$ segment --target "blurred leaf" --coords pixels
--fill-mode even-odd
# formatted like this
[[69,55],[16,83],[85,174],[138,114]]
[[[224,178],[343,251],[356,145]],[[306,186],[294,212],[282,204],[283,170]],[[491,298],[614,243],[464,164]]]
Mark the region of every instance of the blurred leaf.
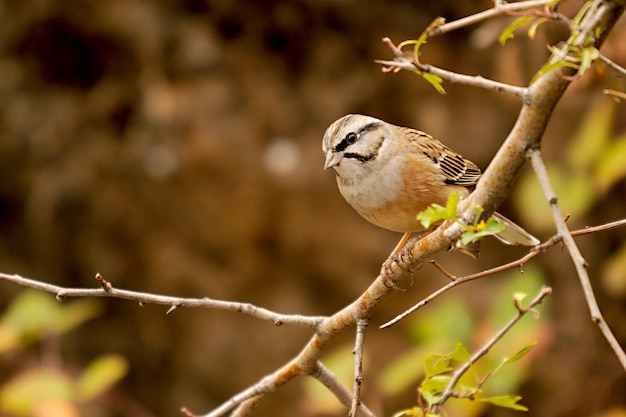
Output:
[[436,354],[426,356],[424,363],[425,374],[428,379],[434,376],[449,372],[454,369],[449,365],[448,357]]
[[47,334],[60,334],[76,327],[88,320],[99,315],[101,310],[100,304],[96,300],[80,299],[63,305],[50,295],[39,291],[31,290],[26,290],[11,302],[2,318],[2,326],[8,326],[18,330],[27,341],[36,340]]
[[[475,370],[479,375],[499,368],[497,372],[491,376],[483,388],[490,395],[501,395],[515,392],[523,381],[532,362],[529,357],[521,357],[516,360],[503,360],[507,357],[512,358],[526,349],[530,341],[538,341],[542,343],[545,339],[544,334],[548,325],[545,320],[535,320],[529,317],[524,317],[491,349],[489,354],[484,357],[474,365]],[[477,342],[482,345],[487,340],[492,337],[494,333],[512,318],[517,312],[511,300],[512,295],[516,293],[536,294],[540,291],[545,279],[540,269],[527,265],[523,274],[512,271],[502,280],[504,284],[492,298],[494,301],[487,315],[487,319],[476,332]],[[541,304],[534,308],[543,313],[546,309],[545,305]],[[505,362],[508,366],[502,366]]]
[[[334,414],[344,410],[343,406],[330,391],[315,378],[306,378],[303,383],[305,394],[303,400],[307,409],[314,414]],[[322,360],[326,367],[333,372],[342,383],[351,387],[354,376],[354,357],[352,353],[353,343],[346,343],[339,346],[335,349],[324,356]],[[364,365],[367,369],[367,355],[364,356]]]
[[[547,169],[550,180],[558,199],[558,203],[562,213],[570,214],[572,218],[571,222],[574,223],[590,210],[596,199],[596,195],[594,191],[593,180],[589,174],[580,171],[570,172],[553,164],[548,164]],[[515,197],[516,209],[522,223],[535,230],[554,231],[554,225],[550,207],[539,184],[532,171],[528,171],[520,179]]]
[[82,400],[87,401],[92,400],[103,393],[118,382],[127,372],[128,368],[128,364],[125,358],[119,355],[109,354],[98,358],[89,365],[82,373],[77,383],[78,396]]
[[400,411],[392,415],[394,416],[391,417],[422,417],[423,415],[423,411],[418,407],[413,407],[413,408]]
[[602,284],[606,289],[607,293],[610,293],[612,297],[626,299],[626,242],[618,249],[618,251],[609,257],[604,264],[601,273]]
[[613,103],[603,97],[600,97],[592,102],[579,124],[575,134],[565,150],[566,160],[567,166],[576,171],[589,172],[598,162],[610,139],[615,115],[615,107]]
[[434,404],[439,402],[441,395],[447,386],[450,382],[452,376],[446,375],[440,375],[431,377],[424,380],[420,387],[420,393],[422,397],[430,404]]
[[424,348],[416,347],[408,352],[395,356],[392,361],[383,369],[377,381],[377,386],[384,395],[396,395],[410,387],[415,387],[420,379],[423,375],[423,362],[426,354],[436,350],[428,350]]
[[46,400],[39,403],[36,410],[33,415],[33,417],[79,417],[80,415],[77,405],[73,403],[67,401],[51,400]]
[[515,20],[504,29],[499,36],[498,41],[503,47],[507,41],[514,38],[514,31],[518,28],[524,25],[533,19],[534,17],[530,15],[526,15],[520,17]]
[[[545,282],[545,278],[541,270],[531,265],[525,267],[523,274],[514,270],[509,272],[503,281],[503,285],[499,288],[493,299],[494,301],[489,312],[490,319],[492,328],[499,328],[509,321],[513,315],[517,312],[511,301],[511,297],[515,297],[518,294],[538,294]],[[516,326],[526,322],[533,326],[537,321],[522,319]],[[540,310],[544,310],[545,306],[540,304],[534,308]],[[529,329],[525,329],[522,333],[528,334]],[[509,334],[514,334],[516,327]]]
[[509,364],[513,363],[517,361],[523,357],[534,348],[537,344],[537,342],[534,342],[526,346],[512,356],[506,359],[504,363]]
[[506,395],[502,396],[490,397],[484,398],[480,398],[479,401],[486,402],[502,407],[520,411],[528,411],[528,408],[517,403],[522,399],[522,397],[513,395]]
[[424,374],[424,362],[426,357],[434,352],[444,351],[458,341],[470,341],[474,330],[473,316],[464,300],[454,297],[449,299],[430,306],[426,309],[406,320],[409,334],[415,345],[414,349],[396,356],[382,371],[376,382],[381,392],[387,395],[396,395],[410,387],[415,387]]
[[448,297],[445,301],[441,301],[422,311],[409,321],[410,326],[409,330],[414,339],[421,344],[437,340],[441,341],[449,346],[458,341],[468,342],[473,337],[474,324],[473,315],[466,302],[461,299],[454,297]]
[[[604,189],[626,175],[626,168],[622,161],[626,154],[626,144],[620,142],[610,145],[612,128],[615,116],[614,106],[612,102],[601,97],[592,103],[582,119],[574,136],[563,152],[566,160],[562,164],[547,163],[547,172],[558,199],[559,206],[564,214],[570,214],[574,222],[588,212],[596,201],[598,194],[597,187]],[[525,224],[532,225],[533,229],[554,230],[550,208],[536,179],[533,172],[528,171],[520,180],[515,199],[519,214]]]
[[604,193],[616,183],[626,177],[626,135],[622,135],[622,136],[605,148],[603,153],[598,162],[594,177],[601,192]]
[[22,373],[5,383],[0,391],[0,407],[7,412],[19,415],[29,416],[33,415],[34,411],[39,404],[46,401],[53,401],[68,402],[73,400],[74,391],[72,382],[68,376],[59,371],[48,369],[39,369]]
[[455,351],[453,352],[449,355],[452,360],[463,363],[469,361],[471,356],[467,348],[463,343],[459,342],[458,341],[455,347]]
[[524,292],[516,292],[513,294],[513,298],[516,302],[521,303],[526,297],[527,299],[528,294]]
[[17,348],[20,344],[22,332],[14,326],[8,325],[0,322],[0,354],[9,350]]
[[517,402],[523,398],[518,395],[502,395],[498,397],[494,397],[480,398],[479,401],[485,402],[496,405],[499,407],[510,408],[511,410],[524,411],[528,411],[528,409],[522,405],[517,403]]

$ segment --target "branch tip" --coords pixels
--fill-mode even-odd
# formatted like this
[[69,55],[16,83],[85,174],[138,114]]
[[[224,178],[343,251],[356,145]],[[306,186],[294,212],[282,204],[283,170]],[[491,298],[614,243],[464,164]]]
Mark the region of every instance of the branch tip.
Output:
[[178,308],[183,306],[183,304],[179,302],[174,302],[176,303],[173,303],[166,313],[166,315],[168,315]]
[[112,291],[113,287],[111,283],[104,279],[104,278],[100,273],[96,273],[95,278],[100,284],[100,285],[104,291],[108,293]]
[[180,411],[181,411],[181,413],[188,417],[197,417],[197,415],[189,410],[188,408],[183,406]]

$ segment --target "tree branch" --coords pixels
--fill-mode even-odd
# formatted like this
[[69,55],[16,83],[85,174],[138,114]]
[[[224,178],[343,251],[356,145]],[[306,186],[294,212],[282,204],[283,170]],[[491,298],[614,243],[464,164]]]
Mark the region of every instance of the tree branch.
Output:
[[368,326],[368,319],[362,318],[357,321],[355,345],[353,353],[354,353],[354,380],[352,400],[349,417],[357,417],[358,408],[361,402],[360,399],[361,386],[363,378],[363,372],[362,368],[363,362],[363,354],[365,334]]
[[531,149],[529,153],[532,166],[538,178],[546,198],[549,202],[553,217],[558,233],[565,245],[576,270],[591,315],[592,321],[598,325],[602,333],[620,362],[625,371],[626,369],[626,354],[615,337],[602,315],[593,290],[589,277],[587,269],[587,263],[576,244],[563,218],[557,202],[558,200],[547,175],[547,171],[540,154],[539,150]]
[[435,27],[429,34],[431,36],[438,36],[454,30],[473,25],[482,21],[504,14],[514,12],[520,12],[543,7],[552,0],[531,0],[529,1],[522,1],[509,3],[501,2],[496,2],[493,8],[462,18],[446,24]]
[[103,297],[123,299],[136,301],[142,304],[155,304],[169,306],[168,314],[176,309],[184,307],[209,308],[213,309],[237,312],[263,320],[271,321],[278,326],[285,324],[296,325],[314,328],[326,317],[318,316],[309,316],[281,314],[249,303],[233,302],[212,299],[207,297],[199,298],[190,298],[169,296],[114,288],[111,283],[103,279],[101,275],[97,273],[96,278],[101,283],[101,288],[88,289],[76,288],[69,288],[47,283],[13,274],[0,273],[0,280],[54,294],[59,301],[69,297]]
[[[433,261],[430,262],[441,271],[451,282],[435,291],[425,298],[391,320],[381,325],[380,328],[383,329],[392,326],[404,318],[420,309],[444,293],[459,285],[481,278],[514,268],[520,268],[529,261],[538,255],[546,251],[557,244],[562,241],[562,237],[558,232],[541,244],[531,250],[524,256],[514,261],[486,270],[473,274],[461,277],[455,277],[443,269],[440,265]],[[626,226],[626,219],[622,219],[613,222],[597,226],[589,227],[573,231],[570,234],[575,237]]]

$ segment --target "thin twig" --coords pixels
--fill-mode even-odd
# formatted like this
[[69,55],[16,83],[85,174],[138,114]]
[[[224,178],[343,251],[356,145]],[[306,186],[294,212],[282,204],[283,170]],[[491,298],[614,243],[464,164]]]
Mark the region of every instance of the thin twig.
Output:
[[269,392],[268,385],[264,383],[264,379],[255,384],[247,388],[235,395],[207,414],[202,415],[198,417],[223,417],[238,407],[247,400],[254,398],[258,396],[267,394]]
[[[351,406],[353,394],[347,389],[345,385],[341,383],[333,373],[325,367],[322,363],[318,361],[314,370],[310,375],[315,378],[333,393],[338,400],[347,408]],[[374,413],[361,403],[358,408],[359,415],[365,417],[375,417]]]
[[529,89],[485,78],[481,76],[470,76],[442,69],[431,65],[418,62],[413,58],[403,54],[402,50],[393,43],[390,38],[386,37],[382,41],[387,44],[395,56],[394,60],[375,60],[375,62],[384,65],[383,71],[388,72],[397,69],[402,69],[410,71],[421,71],[435,75],[453,84],[462,84],[476,87],[491,91],[506,93],[520,98],[525,100]]
[[611,230],[616,228],[623,227],[626,223],[626,219],[622,219],[615,221],[597,226],[588,226],[582,229],[575,230],[570,232],[571,235],[575,237],[605,231]]
[[502,2],[496,3],[495,7],[445,24],[434,28],[429,35],[433,37],[439,35],[484,21],[493,17],[511,12],[518,12],[544,6],[552,0],[530,0],[511,3],[504,3]]
[[474,364],[482,357],[487,354],[492,347],[527,313],[533,308],[542,302],[543,299],[552,292],[552,288],[544,286],[536,297],[531,301],[527,307],[522,308],[519,304],[514,303],[517,309],[517,314],[501,329],[475,353],[471,357],[471,358],[460,367],[456,369],[441,396],[439,401],[435,407],[439,407],[445,403],[454,393],[454,388],[461,378],[470,368]]
[[619,65],[607,57],[601,54],[600,54],[599,58],[607,67],[613,71],[619,76],[623,78],[626,78],[626,68],[623,67]]
[[59,301],[69,297],[103,297],[132,300],[144,304],[155,304],[169,306],[168,313],[182,307],[209,308],[219,310],[233,311],[251,316],[256,318],[273,322],[277,326],[285,324],[296,325],[314,328],[326,317],[316,316],[308,316],[277,313],[264,308],[258,307],[250,303],[232,302],[212,299],[207,297],[197,298],[176,297],[114,288],[110,282],[104,280],[100,274],[95,275],[102,288],[85,289],[81,288],[69,288],[43,282],[13,274],[0,273],[0,279],[9,282],[22,286],[36,289],[54,294]]
[[539,150],[532,148],[529,152],[530,161],[545,195],[546,199],[549,203],[557,230],[566,247],[571,259],[574,264],[590,313],[592,319],[599,327],[602,333],[616,355],[623,368],[626,370],[626,354],[604,319],[602,315],[591,284],[587,269],[587,264],[575,242],[563,218],[558,205],[558,201],[547,174],[547,171]]
[[349,416],[352,417],[357,417],[358,408],[361,402],[360,400],[361,388],[363,377],[363,354],[365,334],[368,326],[368,318],[359,318],[357,322],[356,334],[354,352],[354,379],[352,401]]
[[[435,261],[431,262],[442,274],[453,281],[440,288],[413,306],[389,321],[379,327],[383,329],[393,325],[407,316],[413,313],[444,293],[461,284],[517,267],[521,267],[530,260],[562,241],[561,235],[557,233],[541,244],[531,250],[524,256],[514,261],[486,270],[473,274],[461,277],[456,277],[448,272],[439,264]],[[623,219],[597,226],[588,227],[570,232],[572,236],[576,237],[626,226],[626,219]]]

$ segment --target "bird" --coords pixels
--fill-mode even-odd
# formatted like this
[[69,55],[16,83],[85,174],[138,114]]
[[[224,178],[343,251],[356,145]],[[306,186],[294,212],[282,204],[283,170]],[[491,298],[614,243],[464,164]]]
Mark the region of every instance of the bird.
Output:
[[[370,116],[355,114],[348,114],[333,122],[324,133],[321,149],[325,155],[324,170],[334,169],[340,194],[361,216],[371,223],[382,228],[404,234],[391,255],[398,254],[412,233],[424,231],[424,227],[417,219],[417,214],[425,210],[432,204],[446,205],[449,195],[458,191],[461,198],[467,197],[483,172],[474,163],[455,152],[427,133],[411,128],[398,126]],[[507,218],[496,212],[491,215],[505,225],[506,229],[495,236],[505,244],[532,246],[539,244],[539,240]]]

